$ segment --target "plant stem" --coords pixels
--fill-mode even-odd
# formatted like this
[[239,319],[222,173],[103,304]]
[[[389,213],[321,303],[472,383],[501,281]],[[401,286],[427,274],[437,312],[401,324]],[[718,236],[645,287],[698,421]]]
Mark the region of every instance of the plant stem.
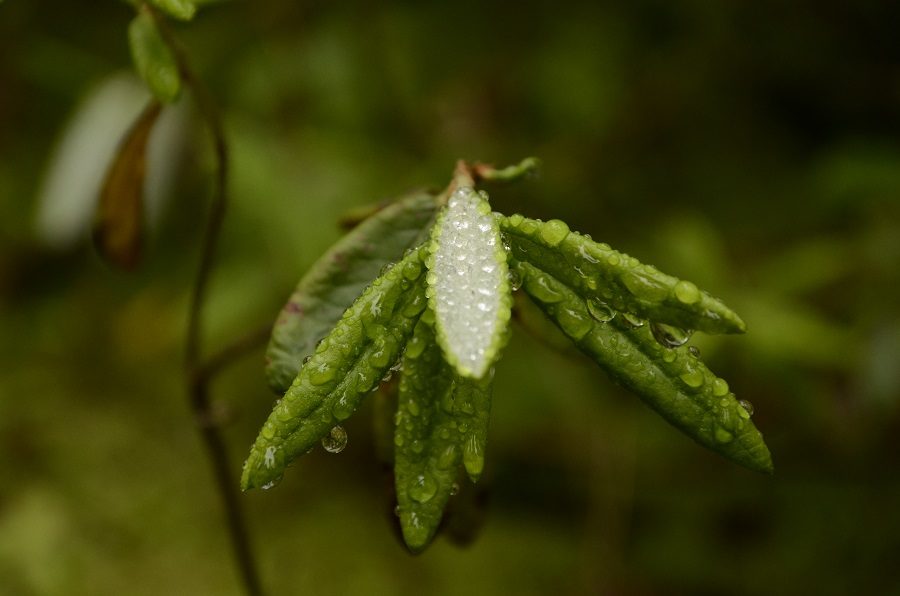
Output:
[[[227,208],[227,184],[229,168],[229,155],[221,119],[217,107],[206,88],[194,74],[185,53],[169,28],[165,19],[150,5],[143,2],[139,8],[152,15],[166,43],[175,55],[182,80],[193,92],[199,111],[212,140],[214,155],[214,171],[212,197],[201,247],[200,260],[193,283],[189,307],[185,351],[185,365],[188,399],[200,434],[206,449],[223,506],[239,574],[247,596],[259,596],[263,593],[246,525],[236,489],[237,483],[232,473],[226,444],[211,411],[209,384],[211,376],[220,367],[221,359],[211,359],[208,365],[202,364],[202,316],[208,286],[222,225]],[[238,347],[238,351],[242,353],[245,347]]]

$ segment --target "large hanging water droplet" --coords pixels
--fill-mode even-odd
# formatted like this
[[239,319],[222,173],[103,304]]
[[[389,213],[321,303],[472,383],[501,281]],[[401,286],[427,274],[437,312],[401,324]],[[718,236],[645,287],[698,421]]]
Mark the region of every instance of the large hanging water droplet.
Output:
[[754,411],[754,406],[750,401],[746,400],[739,400],[739,403],[742,408],[748,415],[748,417],[753,415]]
[[592,298],[588,300],[587,305],[588,310],[592,317],[599,322],[604,323],[611,321],[615,318],[617,313],[606,303],[596,298]]
[[685,330],[672,326],[656,322],[652,322],[650,325],[651,332],[658,343],[664,347],[669,348],[675,348],[684,345],[690,338],[692,334],[692,330]]
[[420,474],[408,489],[409,497],[420,503],[426,503],[432,499],[436,493],[437,489],[437,482],[427,474]]
[[327,452],[335,454],[342,452],[348,444],[348,436],[345,430],[342,426],[338,425],[333,427],[327,435],[321,441],[322,446]]

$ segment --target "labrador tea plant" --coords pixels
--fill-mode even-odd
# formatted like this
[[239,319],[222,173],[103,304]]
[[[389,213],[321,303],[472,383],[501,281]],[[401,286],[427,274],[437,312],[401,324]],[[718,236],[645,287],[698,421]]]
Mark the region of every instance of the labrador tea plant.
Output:
[[[595,361],[610,377],[633,392],[669,422],[702,445],[750,469],[771,474],[773,461],[746,403],[738,400],[725,382],[710,371],[687,343],[693,329],[709,333],[741,333],[746,327],[736,313],[692,283],[674,278],[573,230],[561,220],[543,221],[492,212],[486,192],[477,189],[472,169],[461,163],[448,189],[436,197],[422,192],[404,197],[365,220],[328,251],[304,277],[276,320],[267,354],[267,374],[272,389],[283,394],[259,434],[244,465],[241,488],[272,488],[283,476],[286,466],[321,442],[328,451],[340,451],[347,438],[340,424],[355,412],[364,398],[395,372],[400,376],[392,440],[397,508],[404,540],[417,553],[432,541],[462,469],[472,482],[477,482],[484,468],[494,369],[509,335],[513,291],[523,291],[578,349]],[[486,170],[488,176],[513,178],[531,169],[532,159],[511,170]]]

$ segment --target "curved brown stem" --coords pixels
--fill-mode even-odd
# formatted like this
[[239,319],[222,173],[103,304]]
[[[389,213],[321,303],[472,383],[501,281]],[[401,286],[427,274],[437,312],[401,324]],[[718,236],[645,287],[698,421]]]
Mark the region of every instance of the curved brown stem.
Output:
[[138,7],[152,15],[166,43],[175,55],[182,81],[192,91],[212,142],[214,153],[214,173],[211,203],[201,246],[200,259],[192,287],[188,317],[185,351],[185,368],[187,379],[187,394],[197,427],[207,451],[223,506],[235,559],[245,592],[250,596],[258,596],[263,593],[250,540],[236,488],[237,482],[232,473],[226,444],[211,412],[209,381],[217,366],[215,358],[207,365],[202,364],[202,315],[209,281],[213,267],[217,245],[228,202],[227,186],[229,167],[229,154],[221,119],[216,105],[203,83],[193,73],[186,55],[162,16],[150,5],[143,3]]

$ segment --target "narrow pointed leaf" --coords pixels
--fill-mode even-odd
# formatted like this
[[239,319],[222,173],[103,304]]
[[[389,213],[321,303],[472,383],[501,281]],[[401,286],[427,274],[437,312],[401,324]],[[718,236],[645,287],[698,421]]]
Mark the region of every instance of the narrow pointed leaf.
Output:
[[385,265],[400,260],[406,251],[422,242],[431,226],[437,207],[434,197],[424,192],[418,192],[407,196],[388,206],[361,223],[334,245],[315,263],[301,280],[276,320],[267,352],[266,375],[271,388],[281,394],[289,387],[299,371],[302,360],[313,352],[316,342],[328,332],[363,289],[373,281]]
[[435,339],[430,316],[422,316],[404,354],[395,432],[395,480],[401,526],[406,544],[413,552],[419,552],[431,541],[442,520],[443,512],[458,479],[460,462],[464,464],[474,482],[484,468],[484,455],[490,411],[491,377],[478,381],[458,376],[444,359]]
[[713,374],[686,346],[673,349],[664,348],[655,340],[648,326],[635,327],[623,317],[618,316],[607,322],[596,321],[589,312],[587,304],[571,287],[528,262],[518,262],[515,269],[523,276],[525,290],[539,306],[582,351],[590,357],[614,379],[640,396],[642,400],[672,424],[701,444],[733,461],[755,471],[771,473],[773,469],[770,453],[748,413],[729,390],[726,382]]
[[551,274],[571,288],[583,299],[596,301],[607,307],[684,329],[699,330],[711,333],[730,333],[743,332],[746,326],[739,316],[717,299],[698,289],[694,284],[663,273],[651,266],[640,263],[637,259],[611,249],[608,245],[596,242],[576,232],[571,232],[564,222],[557,220],[542,222],[515,215],[497,218],[516,260],[526,261]]
[[472,482],[476,483],[483,473],[490,415],[493,380],[493,369],[481,380],[463,379],[457,384],[454,406],[461,436],[463,441],[463,463],[467,473]]
[[372,283],[344,314],[333,329],[318,346],[308,362],[302,366],[295,380],[282,399],[277,403],[257,438],[245,463],[241,483],[243,489],[270,486],[281,478],[285,466],[310,449],[336,425],[352,415],[365,395],[371,392],[396,362],[420,315],[426,307],[424,292],[422,258],[425,248],[414,250]]
[[452,413],[455,374],[443,358],[430,325],[421,319],[403,357],[395,434],[394,473],[399,516],[404,541],[413,552],[419,552],[428,545],[440,524],[444,509],[451,495],[459,470],[462,454],[459,436]]
[[191,20],[195,15],[197,8],[196,3],[190,0],[150,0],[150,3],[174,18],[185,21]]
[[160,104],[154,100],[144,110],[127,134],[111,164],[102,187],[94,224],[93,239],[98,252],[107,262],[125,269],[133,269],[140,261],[143,235],[144,203],[143,197],[146,172],[146,154],[147,142],[160,113]]
[[132,21],[128,30],[129,43],[132,57],[136,70],[153,94],[164,103],[171,103],[178,98],[181,88],[181,81],[179,71],[175,57],[171,50],[165,42],[152,16],[145,11],[141,11]]
[[506,258],[496,219],[492,215],[484,193],[479,194],[469,187],[462,187],[453,193],[433,229],[427,277],[429,304],[435,314],[437,338],[447,360],[461,376],[478,379],[483,377],[498,358],[506,339],[510,317],[511,301]]

